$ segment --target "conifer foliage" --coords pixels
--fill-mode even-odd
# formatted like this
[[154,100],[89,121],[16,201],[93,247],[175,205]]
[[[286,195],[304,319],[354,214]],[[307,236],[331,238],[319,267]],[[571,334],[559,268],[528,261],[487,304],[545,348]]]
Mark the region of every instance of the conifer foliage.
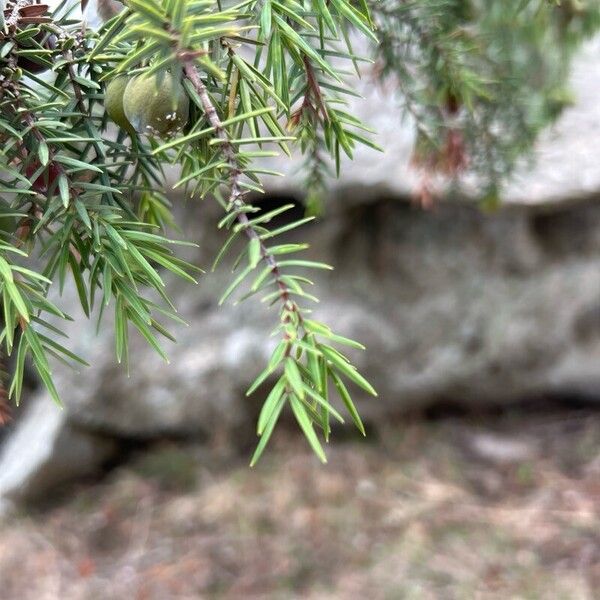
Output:
[[[47,296],[52,286],[62,289],[68,279],[74,281],[84,313],[99,320],[108,309],[114,312],[117,360],[129,362],[129,331],[135,328],[162,357],[161,337],[169,338],[168,321],[179,321],[162,278],[166,270],[195,284],[200,269],[178,257],[177,248],[185,244],[167,234],[173,221],[163,167],[178,164],[179,179],[174,186],[193,198],[215,200],[222,206],[224,243],[212,266],[216,269],[226,253],[235,256],[235,270],[220,302],[257,296],[267,306],[274,306],[276,346],[268,363],[248,389],[249,394],[270,385],[258,421],[259,442],[251,463],[259,459],[284,408],[290,410],[315,453],[325,462],[322,440],[329,440],[332,419],[342,422],[347,415],[364,435],[364,427],[350,395],[353,388],[375,396],[375,390],[349,361],[345,349],[362,349],[361,344],[338,334],[311,316],[310,306],[315,300],[305,271],[332,267],[302,258],[305,244],[280,242],[280,236],[311,221],[312,215],[273,229],[269,223],[292,205],[261,212],[250,200],[262,192],[261,176],[272,173],[260,165],[260,158],[299,149],[306,157],[309,211],[316,211],[330,171],[339,171],[341,155],[351,156],[358,145],[377,147],[368,128],[347,109],[346,99],[355,92],[346,85],[346,75],[368,61],[354,53],[353,44],[360,36],[372,42],[381,74],[394,72],[407,107],[414,114],[422,139],[438,152],[456,171],[463,167],[463,140],[467,140],[471,160],[494,186],[527,144],[511,137],[489,141],[486,135],[520,119],[516,81],[526,76],[516,57],[497,62],[504,52],[481,52],[477,30],[498,31],[497,24],[485,30],[500,2],[484,3],[472,14],[463,14],[471,3],[454,0],[399,1],[322,0],[130,0],[98,30],[86,27],[78,16],[85,2],[65,0],[53,10],[36,0],[0,0],[0,286],[4,325],[0,338],[7,355],[15,354],[15,368],[8,394],[17,402],[21,398],[25,363],[30,360],[56,403],[62,402],[52,379],[52,361],[86,364],[65,345],[59,321],[71,318]],[[555,7],[544,2],[503,2],[523,17],[522,37],[508,36],[503,43],[524,46],[533,4],[552,20]],[[515,101],[509,114],[494,93],[507,80]],[[540,93],[545,98],[562,88],[564,69]],[[499,64],[492,84],[481,64]],[[454,118],[449,139],[446,116],[461,115],[462,130]],[[590,19],[577,14],[570,18],[589,24]],[[529,139],[540,129],[536,121]]]
[[528,154],[541,131],[550,125],[573,100],[568,87],[569,68],[574,52],[585,38],[597,31],[600,24],[600,2],[596,0],[491,0],[381,0],[371,4],[378,37],[375,54],[378,73],[385,80],[391,80],[398,90],[399,101],[414,120],[418,131],[413,160],[428,173],[434,172],[454,176],[468,173],[474,181],[477,194],[491,205],[497,203],[502,185]]

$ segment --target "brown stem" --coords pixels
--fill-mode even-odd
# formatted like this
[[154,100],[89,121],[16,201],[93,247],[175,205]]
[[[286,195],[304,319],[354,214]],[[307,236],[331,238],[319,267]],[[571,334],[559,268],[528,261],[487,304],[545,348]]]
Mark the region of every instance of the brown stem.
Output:
[[291,312],[296,312],[301,320],[301,316],[297,304],[290,298],[290,289],[283,280],[278,263],[256,231],[249,223],[248,215],[243,211],[247,205],[243,198],[243,193],[240,186],[240,181],[242,170],[237,158],[237,154],[210,98],[206,87],[200,77],[196,66],[188,60],[184,66],[186,76],[192,84],[197,92],[210,125],[214,128],[216,136],[222,141],[220,145],[230,170],[230,187],[229,204],[236,213],[236,219],[250,240],[259,239],[261,257],[270,268],[279,289],[284,308]]
[[8,395],[5,384],[6,373],[5,364],[5,358],[4,354],[0,349],[0,427],[5,426],[11,419],[11,413],[8,401]]
[[[21,108],[22,117],[28,126],[31,132],[40,143],[46,143],[46,138],[38,128],[36,118],[33,112],[24,105],[17,88],[12,85],[10,86],[14,99],[14,107],[17,109]],[[79,194],[78,190],[74,187],[71,179],[68,175],[62,164],[54,159],[54,151],[49,147],[49,165],[53,166],[59,174],[65,176],[68,182],[71,193],[75,196]],[[32,219],[35,213],[33,203],[30,212],[32,216],[24,217],[19,224],[17,230],[23,228],[24,235],[30,227]],[[28,153],[22,141],[19,145],[19,152],[23,161],[27,158]]]
[[70,81],[73,88],[77,103],[83,115],[85,115],[87,111],[86,110],[83,94],[79,85],[77,85],[75,79],[76,75],[73,68],[72,59],[73,58],[71,53],[67,51],[63,54],[64,58],[68,61],[67,68]]
[[[79,193],[78,190],[74,187],[72,182],[62,164],[54,159],[54,153],[50,147],[49,152],[49,164],[53,165],[59,173],[60,175],[64,175],[69,183],[69,188],[72,194],[76,197]],[[30,110],[25,109],[24,116],[25,120],[30,127],[31,131],[38,141],[45,143],[47,143],[45,136],[41,133],[37,127],[35,118]]]
[[321,111],[324,121],[328,121],[329,117],[324,99],[323,98],[321,89],[316,77],[314,70],[308,58],[304,56],[304,64],[307,81],[308,92],[304,102],[306,102],[308,95],[312,90],[313,96],[314,94],[317,111]]

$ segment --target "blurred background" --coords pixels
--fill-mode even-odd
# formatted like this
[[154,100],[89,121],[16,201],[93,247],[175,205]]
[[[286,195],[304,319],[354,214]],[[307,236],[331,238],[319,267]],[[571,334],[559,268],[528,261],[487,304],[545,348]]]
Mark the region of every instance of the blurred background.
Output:
[[[33,376],[23,406],[0,416],[6,423],[0,432],[0,599],[14,600],[255,598],[374,599],[600,599],[600,102],[600,39],[595,37],[578,49],[569,76],[572,101],[512,178],[494,211],[472,203],[469,183],[438,188],[433,201],[423,208],[423,171],[414,165],[415,127],[403,114],[390,88],[366,76],[351,83],[361,95],[349,108],[376,129],[383,154],[364,147],[329,186],[324,216],[288,239],[310,242],[310,255],[336,266],[315,281],[321,302],[315,312],[342,334],[363,341],[368,351],[351,357],[378,390],[379,398],[356,397],[368,431],[365,439],[348,428],[334,429],[326,466],[316,460],[292,420],[283,418],[259,466],[249,469],[262,390],[249,399],[244,392],[274,346],[268,336],[274,316],[257,302],[217,307],[217,301],[231,274],[227,266],[203,276],[196,287],[175,280],[168,282],[180,314],[190,325],[174,330],[179,343],[167,347],[172,364],[166,365],[140,339],[132,338],[130,374],[116,364],[110,317],[99,331],[79,313],[76,291],[67,287],[59,302],[76,319],[69,325],[72,348],[92,365],[82,375],[57,366],[56,377],[67,407],[59,411]],[[222,242],[216,207],[173,196],[182,237],[200,244],[187,258],[208,269]],[[297,206],[288,219],[304,214],[306,197],[298,161],[279,158],[268,164],[288,176],[267,181],[267,196],[259,202],[265,211],[291,201]]]

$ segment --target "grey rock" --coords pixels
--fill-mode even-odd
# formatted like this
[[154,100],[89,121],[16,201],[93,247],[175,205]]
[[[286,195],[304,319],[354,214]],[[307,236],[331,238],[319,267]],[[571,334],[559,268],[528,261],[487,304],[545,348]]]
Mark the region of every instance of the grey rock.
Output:
[[467,441],[468,446],[472,454],[480,460],[501,466],[525,462],[535,457],[537,450],[535,443],[531,440],[527,439],[522,439],[490,432],[481,431],[468,436]]
[[584,45],[573,64],[570,82],[575,101],[574,105],[565,110],[555,126],[543,133],[537,145],[533,169],[525,164],[506,191],[505,202],[530,205],[547,205],[553,203],[570,203],[578,199],[598,194],[600,187],[600,170],[598,166],[597,151],[600,128],[600,37],[596,37]]
[[[441,205],[432,214],[420,211],[401,201],[384,200],[357,206],[298,235],[311,244],[311,255],[336,265],[336,271],[315,277],[320,303],[314,313],[343,334],[364,341],[368,351],[352,356],[379,391],[378,399],[360,398],[363,411],[371,420],[444,401],[473,406],[508,403],[558,394],[600,399],[600,204],[590,202],[546,214],[519,207],[489,216],[469,206]],[[199,286],[170,282],[180,313],[191,325],[173,329],[179,343],[167,347],[171,362],[168,366],[137,336],[132,337],[130,374],[114,362],[112,326],[108,318],[96,339],[93,325],[76,320],[75,348],[93,364],[84,377],[59,370],[59,386],[65,396],[68,421],[84,429],[122,436],[149,438],[164,435],[212,436],[221,431],[250,434],[258,401],[246,398],[243,392],[265,363],[275,342],[267,336],[277,317],[256,300],[218,307],[215,300],[230,279],[229,269],[225,268],[202,278]],[[191,206],[184,221],[199,224],[202,243],[195,262],[206,267],[218,246],[213,222]]]
[[114,440],[100,437],[72,427],[68,422],[66,412],[60,410],[43,393],[41,398],[33,398],[29,408],[16,429],[0,450],[0,516],[5,515],[15,506],[29,500],[40,498],[49,489],[61,483],[83,475],[89,475],[103,463],[118,447]]
[[[423,212],[400,200],[381,200],[345,208],[337,206],[336,217],[306,228],[298,237],[312,244],[309,254],[336,265],[336,270],[314,278],[322,302],[314,312],[342,334],[364,341],[368,352],[354,354],[355,362],[379,390],[378,399],[356,396],[365,419],[374,423],[404,412],[446,401],[476,407],[519,402],[556,395],[600,401],[600,203],[589,201],[541,213],[522,206],[487,215],[468,205],[441,204],[432,212]],[[199,286],[168,280],[180,313],[191,325],[173,328],[179,342],[167,348],[172,364],[166,365],[142,340],[132,334],[130,375],[114,361],[112,324],[109,313],[96,337],[95,324],[79,317],[69,326],[72,348],[92,364],[83,375],[58,367],[54,371],[67,408],[60,412],[43,392],[6,442],[0,459],[0,503],[32,497],[61,480],[96,469],[117,447],[106,439],[152,439],[167,436],[228,439],[232,445],[245,446],[252,437],[261,392],[247,399],[243,392],[264,365],[274,343],[267,335],[277,318],[256,300],[218,307],[215,301],[231,277],[225,265],[219,273],[203,276]],[[209,266],[219,244],[214,215],[208,216],[204,206],[187,205],[184,220],[202,243],[193,259],[200,265]],[[75,292],[70,288],[59,303],[69,313],[77,315]]]

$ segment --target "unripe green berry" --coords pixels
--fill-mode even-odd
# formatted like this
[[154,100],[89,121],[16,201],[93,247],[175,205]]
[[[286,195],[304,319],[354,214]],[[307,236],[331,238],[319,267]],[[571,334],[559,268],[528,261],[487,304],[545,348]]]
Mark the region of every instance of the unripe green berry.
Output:
[[123,104],[126,117],[136,131],[147,135],[165,137],[173,134],[179,130],[186,124],[189,117],[189,99],[181,82],[180,78],[168,71],[164,71],[149,76],[141,75],[133,79],[128,83],[125,91]]
[[130,133],[134,133],[134,129],[126,116],[124,110],[124,93],[129,80],[126,76],[118,76],[110,81],[106,88],[104,102],[106,112],[112,121],[121,128]]

